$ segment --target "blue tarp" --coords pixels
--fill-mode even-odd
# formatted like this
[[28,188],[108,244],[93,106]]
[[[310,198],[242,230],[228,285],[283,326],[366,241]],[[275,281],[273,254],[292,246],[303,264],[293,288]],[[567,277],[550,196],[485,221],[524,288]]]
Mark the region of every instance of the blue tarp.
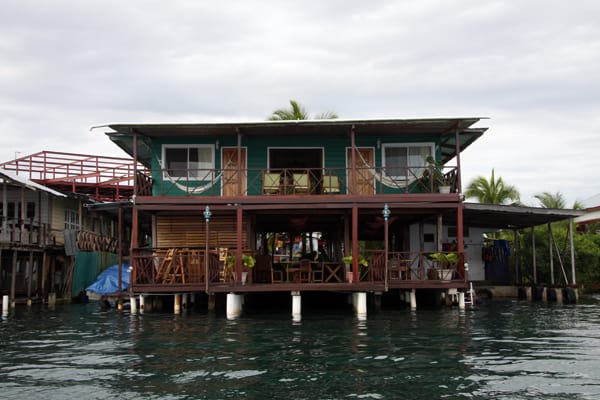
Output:
[[[119,270],[118,265],[114,265],[105,269],[103,272],[99,274],[94,283],[87,287],[85,291],[90,291],[102,295],[113,294],[118,292],[118,272]],[[130,283],[130,279],[129,264],[122,264],[122,282],[121,289],[124,290],[128,288]]]

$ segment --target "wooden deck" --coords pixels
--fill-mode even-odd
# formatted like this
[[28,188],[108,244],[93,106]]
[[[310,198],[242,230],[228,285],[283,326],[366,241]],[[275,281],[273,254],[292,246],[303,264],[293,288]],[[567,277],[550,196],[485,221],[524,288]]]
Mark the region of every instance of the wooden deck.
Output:
[[273,266],[258,265],[254,268],[245,270],[249,276],[246,284],[241,281],[233,268],[227,268],[214,251],[209,251],[207,259],[204,250],[192,248],[156,249],[137,252],[133,262],[132,289],[133,293],[160,294],[190,292],[220,293],[229,292],[235,293],[308,291],[335,292],[382,292],[392,289],[438,289],[465,288],[467,284],[463,274],[456,269],[438,270],[430,261],[424,262],[424,258],[415,254],[409,261],[422,263],[414,268],[397,263],[405,260],[409,253],[393,253],[387,269],[383,262],[382,252],[376,252],[371,258],[371,265],[367,268],[363,268],[355,275],[347,276],[346,268],[343,264],[332,262],[308,262],[312,267],[304,279],[299,275],[301,268],[291,261],[286,269],[275,271]]

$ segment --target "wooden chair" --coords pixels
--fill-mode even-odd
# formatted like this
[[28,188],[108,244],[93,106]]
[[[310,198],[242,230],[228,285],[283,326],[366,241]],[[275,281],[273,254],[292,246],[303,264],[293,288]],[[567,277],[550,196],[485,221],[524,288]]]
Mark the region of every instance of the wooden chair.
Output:
[[313,282],[323,282],[323,273],[324,275],[323,267],[323,263],[319,262],[320,263],[312,263],[311,265],[312,277],[311,275],[312,281]]
[[188,250],[187,256],[188,278],[191,283],[204,283],[205,276],[204,259],[205,255],[200,250],[194,249]]
[[324,175],[323,178],[323,182],[322,189],[323,193],[329,193],[327,194],[336,193],[334,194],[340,193],[340,180],[338,176],[334,175]]
[[279,283],[283,282],[283,271],[278,269],[274,269],[274,267],[272,263],[270,267],[271,275],[271,282],[274,283]]
[[310,186],[309,177],[307,173],[293,173],[293,180],[294,192],[297,193],[309,193],[310,191]]
[[297,274],[299,284],[300,283],[310,283],[311,281],[311,261],[307,259],[302,259],[304,260],[300,260],[299,268]]
[[263,194],[279,194],[281,186],[281,175],[278,173],[263,173]]

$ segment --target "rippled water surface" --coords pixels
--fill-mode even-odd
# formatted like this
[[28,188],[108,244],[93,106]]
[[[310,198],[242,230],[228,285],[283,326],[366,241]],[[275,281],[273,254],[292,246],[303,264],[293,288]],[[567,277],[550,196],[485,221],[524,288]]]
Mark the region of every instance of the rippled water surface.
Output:
[[586,297],[576,306],[549,305],[516,301],[493,302],[462,311],[455,308],[387,310],[370,314],[367,321],[358,321],[348,311],[305,314],[301,323],[292,323],[289,313],[246,315],[236,321],[228,321],[220,314],[192,314],[176,316],[167,313],[136,315],[101,310],[96,304],[59,306],[55,310],[18,308],[0,321],[0,398],[7,399],[241,399],[276,398],[299,399],[461,399],[600,399],[600,297]]

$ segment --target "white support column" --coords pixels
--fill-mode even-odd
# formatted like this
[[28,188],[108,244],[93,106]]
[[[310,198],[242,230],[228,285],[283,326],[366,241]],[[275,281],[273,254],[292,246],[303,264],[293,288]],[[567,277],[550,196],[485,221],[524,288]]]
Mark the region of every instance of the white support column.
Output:
[[415,309],[417,308],[416,293],[416,289],[412,289],[410,293],[410,305],[411,309]]
[[145,297],[144,295],[140,295],[139,297],[140,301],[140,314],[143,314],[145,309]]
[[458,295],[458,305],[459,309],[465,309],[465,293],[463,292],[459,292]]
[[301,312],[301,296],[299,291],[294,291],[290,294],[292,294],[292,320],[295,322],[300,322],[302,317]]
[[181,294],[174,294],[174,313],[176,314],[180,314],[181,312]]
[[367,297],[366,292],[358,292],[356,293],[355,294],[355,305],[356,315],[359,320],[366,320],[367,318]]
[[233,293],[228,293],[226,303],[226,313],[227,319],[231,320],[236,319],[241,315],[241,295]]
[[130,310],[131,314],[137,314],[137,300],[135,296],[131,295],[130,298]]
[[9,297],[8,295],[4,295],[2,298],[2,311],[3,313],[7,313],[9,309]]

